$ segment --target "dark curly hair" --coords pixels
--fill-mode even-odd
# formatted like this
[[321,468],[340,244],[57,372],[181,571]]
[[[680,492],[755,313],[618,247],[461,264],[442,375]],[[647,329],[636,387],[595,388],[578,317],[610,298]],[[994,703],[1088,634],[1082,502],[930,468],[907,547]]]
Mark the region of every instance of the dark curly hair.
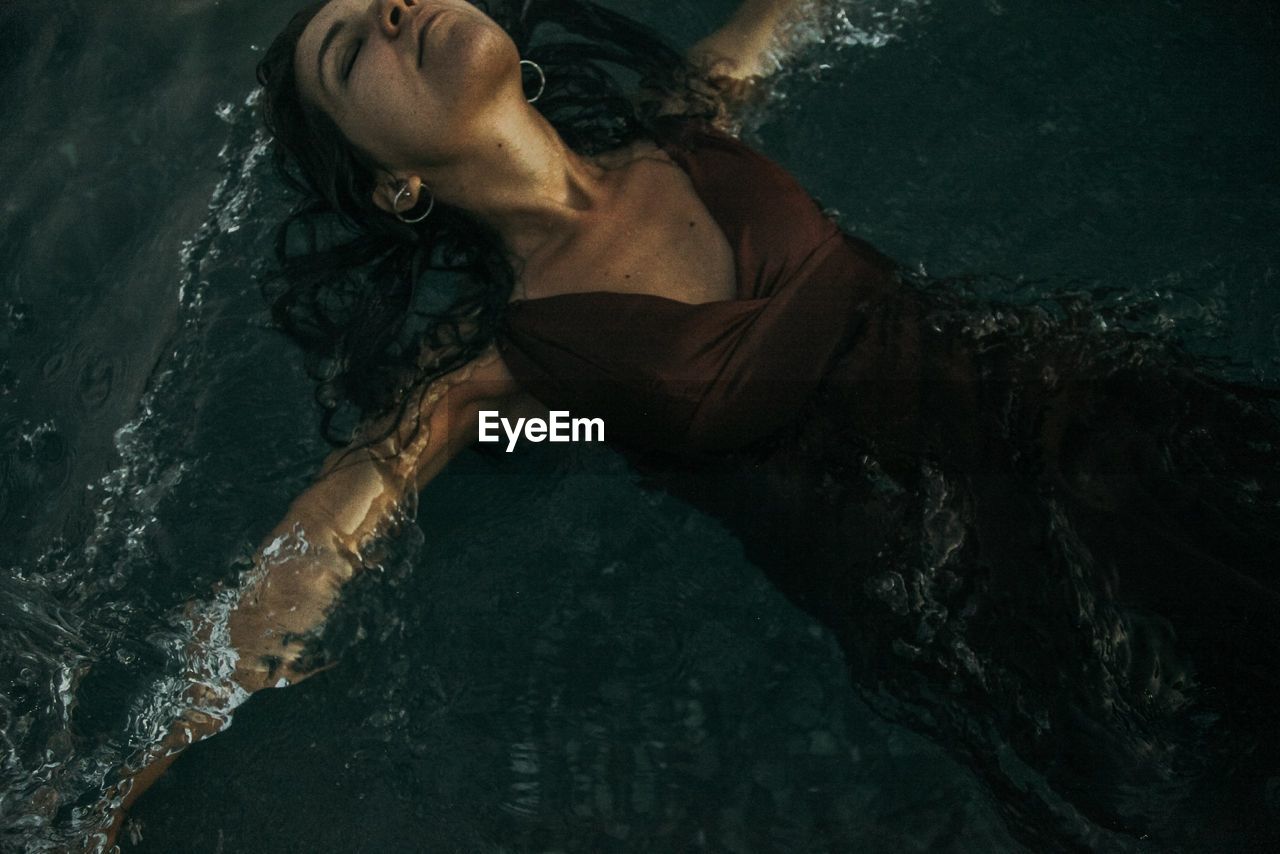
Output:
[[[479,355],[493,339],[517,276],[496,233],[460,209],[439,203],[423,222],[408,226],[378,209],[370,199],[375,185],[373,164],[343,136],[331,118],[301,99],[294,71],[294,54],[300,35],[324,2],[300,10],[268,48],[257,68],[262,119],[273,138],[273,159],[280,177],[302,198],[276,231],[276,266],[261,283],[276,326],[302,346],[322,413],[321,432],[336,447],[352,441],[356,422],[397,412],[402,418],[416,390]],[[547,83],[537,105],[569,147],[587,156],[620,147],[640,137],[653,135],[659,103],[680,103],[687,117],[711,117],[718,111],[714,93],[701,74],[650,28],[585,0],[481,0],[475,3],[509,33],[522,55],[543,67]]]

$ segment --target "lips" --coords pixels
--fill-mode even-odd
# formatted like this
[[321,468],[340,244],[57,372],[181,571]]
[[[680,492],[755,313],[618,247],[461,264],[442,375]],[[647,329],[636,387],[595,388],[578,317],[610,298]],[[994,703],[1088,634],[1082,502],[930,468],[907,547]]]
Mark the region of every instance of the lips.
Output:
[[426,35],[437,17],[445,11],[445,9],[437,9],[433,11],[426,13],[419,30],[418,37],[418,50],[417,63],[418,67],[422,66],[425,47],[425,41]]

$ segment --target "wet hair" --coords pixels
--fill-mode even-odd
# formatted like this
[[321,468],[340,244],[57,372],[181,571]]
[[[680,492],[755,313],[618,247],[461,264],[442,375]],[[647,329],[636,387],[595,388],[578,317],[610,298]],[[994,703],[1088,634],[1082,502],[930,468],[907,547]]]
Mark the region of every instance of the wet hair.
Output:
[[[371,198],[376,185],[372,162],[345,138],[331,118],[300,97],[293,58],[302,31],[325,3],[320,2],[298,12],[268,48],[258,66],[261,116],[273,139],[273,160],[281,179],[301,198],[275,233],[275,267],[261,282],[275,325],[302,347],[322,412],[320,431],[333,446],[351,442],[360,421],[396,412],[401,420],[417,390],[479,355],[493,339],[517,277],[497,234],[462,210],[438,202],[426,220],[410,226],[376,207]],[[686,60],[650,28],[585,0],[482,0],[476,4],[509,33],[522,57],[538,62],[546,74],[546,86],[536,105],[572,150],[590,156],[652,134],[662,96],[676,95],[685,115],[711,117],[716,110],[713,94]]]

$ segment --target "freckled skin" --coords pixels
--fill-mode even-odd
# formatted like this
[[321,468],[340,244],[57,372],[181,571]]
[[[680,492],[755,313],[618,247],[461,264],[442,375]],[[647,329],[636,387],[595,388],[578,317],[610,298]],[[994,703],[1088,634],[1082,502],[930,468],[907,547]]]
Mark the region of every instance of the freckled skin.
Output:
[[[466,0],[430,0],[418,3],[371,3],[367,0],[333,0],[308,24],[299,41],[295,63],[302,97],[329,114],[347,139],[386,169],[426,167],[464,156],[479,127],[509,98],[520,97],[519,54],[513,41],[494,21]],[[325,57],[325,75],[319,76],[316,63],[327,31],[338,20],[344,23],[343,32],[331,43]],[[441,11],[425,38],[422,67],[417,67],[419,18]],[[350,77],[342,81],[342,70],[350,66]]]

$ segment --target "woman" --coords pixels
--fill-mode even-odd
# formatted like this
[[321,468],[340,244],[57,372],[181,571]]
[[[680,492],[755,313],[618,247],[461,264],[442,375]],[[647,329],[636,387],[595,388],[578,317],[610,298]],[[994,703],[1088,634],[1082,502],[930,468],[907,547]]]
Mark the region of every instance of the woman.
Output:
[[[262,63],[267,121],[311,201],[282,232],[277,318],[311,353],[331,434],[346,400],[368,425],[331,459],[264,546],[254,573],[193,619],[208,648],[189,714],[122,787],[125,810],[188,742],[217,731],[249,692],[302,681],[321,668],[306,646],[345,581],[365,565],[408,499],[476,438],[480,411],[496,410],[511,421],[560,409],[604,419],[608,438],[659,486],[722,518],[779,586],[836,632],[857,683],[891,715],[926,730],[967,759],[999,798],[1014,830],[1041,845],[1088,844],[1094,831],[1071,816],[1135,837],[1169,828],[1171,808],[1232,782],[1231,800],[1258,825],[1239,838],[1253,843],[1275,832],[1263,801],[1275,749],[1262,723],[1274,697],[1277,598],[1270,560],[1280,537],[1271,393],[1213,380],[1161,342],[1097,329],[1091,319],[973,301],[906,278],[888,258],[836,228],[788,175],[725,132],[770,62],[771,34],[790,4],[752,0],[690,55],[699,74],[659,81],[659,71],[683,66],[635,25],[583,4],[526,5],[506,29],[464,0],[333,0],[296,16]],[[599,87],[599,63],[626,61],[642,73],[640,110]],[[534,20],[574,21],[598,41],[536,43]],[[1045,775],[1053,797],[1021,788],[1012,761]],[[451,292],[423,271],[447,265],[464,274]],[[318,223],[336,212],[355,235],[342,243]],[[520,55],[538,60],[525,92]]]

